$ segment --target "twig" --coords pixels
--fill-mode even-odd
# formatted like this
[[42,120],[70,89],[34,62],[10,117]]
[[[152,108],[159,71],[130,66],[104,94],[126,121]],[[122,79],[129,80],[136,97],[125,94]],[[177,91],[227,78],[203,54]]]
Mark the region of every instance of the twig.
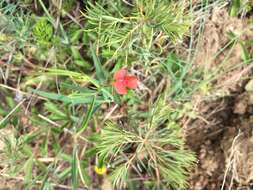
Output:
[[[226,179],[229,171],[231,167],[233,162],[234,162],[234,158],[233,160],[235,150],[234,149],[235,144],[237,140],[237,139],[243,134],[239,131],[238,135],[234,138],[232,143],[230,156],[229,157],[229,163],[225,171],[224,177],[223,180],[222,186],[220,190],[224,190]],[[231,187],[231,184],[230,185]]]
[[15,111],[23,104],[26,99],[24,99],[16,105],[11,111],[12,112],[10,112],[0,121],[0,125],[2,125]]
[[61,127],[61,125],[55,122],[44,116],[40,114],[38,114],[38,118],[39,117],[44,120],[53,125],[57,127]]
[[112,109],[104,118],[102,122],[104,123],[108,118],[110,118],[114,111],[118,108],[118,104],[116,104]]
[[123,2],[124,3],[128,5],[133,7],[134,5],[129,2],[126,0],[122,0]]
[[[24,92],[20,90],[6,85],[2,84],[0,84],[0,87],[10,90],[11,90],[18,93],[23,94],[29,97],[30,96],[32,96],[32,94],[27,92]],[[38,99],[47,100],[47,99],[43,97],[37,96]]]

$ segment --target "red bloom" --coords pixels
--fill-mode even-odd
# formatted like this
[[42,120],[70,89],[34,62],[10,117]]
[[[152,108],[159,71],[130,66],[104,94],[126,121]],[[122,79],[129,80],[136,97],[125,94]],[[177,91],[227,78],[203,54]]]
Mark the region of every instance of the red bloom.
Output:
[[114,86],[117,93],[122,95],[127,93],[127,90],[130,89],[136,89],[137,87],[137,77],[129,75],[127,75],[127,70],[125,69],[121,69],[116,72],[115,71],[114,77],[114,81],[113,86]]

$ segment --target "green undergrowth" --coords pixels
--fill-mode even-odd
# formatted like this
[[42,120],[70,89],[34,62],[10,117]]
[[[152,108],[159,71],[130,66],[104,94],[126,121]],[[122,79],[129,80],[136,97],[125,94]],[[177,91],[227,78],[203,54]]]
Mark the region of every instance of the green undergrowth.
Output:
[[[23,0],[16,2],[0,0],[0,112],[0,175],[21,181],[25,189],[102,189],[107,181],[115,189],[173,189],[178,190],[187,188],[187,178],[196,162],[196,157],[185,144],[182,128],[181,117],[197,118],[190,100],[192,94],[202,89],[209,81],[203,81],[204,73],[201,69],[195,68],[192,61],[194,56],[193,48],[201,32],[205,14],[217,4],[206,1],[200,1],[194,4],[190,1],[158,0],[145,0],[123,1],[119,0],[79,1],[70,0],[62,1]],[[138,88],[123,95],[117,94],[113,86],[113,74],[121,68],[127,69],[130,74],[138,77]],[[200,25],[199,34],[193,35],[193,30],[195,25]],[[189,47],[185,47],[185,42],[189,41]]]

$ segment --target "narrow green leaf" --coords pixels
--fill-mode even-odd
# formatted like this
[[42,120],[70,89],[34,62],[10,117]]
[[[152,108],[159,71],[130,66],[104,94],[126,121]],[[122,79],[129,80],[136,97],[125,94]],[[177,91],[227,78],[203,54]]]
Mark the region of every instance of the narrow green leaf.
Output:
[[96,147],[95,147],[88,149],[85,153],[86,158],[89,158],[96,155],[98,151]]
[[16,105],[16,104],[13,98],[11,97],[6,97],[6,101],[9,107],[13,109]]
[[78,188],[78,174],[77,159],[76,161],[77,157],[77,146],[75,143],[72,155],[71,171],[72,186],[72,190],[77,190]]
[[38,169],[42,172],[45,173],[45,178],[47,178],[49,170],[48,165],[45,164],[47,163],[44,163],[38,160],[35,160],[35,164]]
[[74,78],[76,80],[83,82],[89,82],[91,83],[98,88],[100,87],[99,82],[96,80],[83,73],[80,73],[72,71],[65,70],[59,69],[47,69],[45,70],[49,72],[43,73],[44,75],[53,76],[51,75],[60,76],[66,76]]
[[29,187],[29,186],[32,181],[32,178],[33,174],[32,176],[33,162],[33,157],[31,157],[25,162],[24,167],[24,171],[25,175],[24,182],[25,186]]
[[235,17],[238,15],[240,8],[240,0],[232,0],[231,8],[230,12],[230,16]]
[[94,47],[91,44],[90,47],[92,56],[96,71],[96,75],[98,79],[100,82],[104,82],[106,79],[106,75],[99,59],[96,54]]
[[82,59],[76,59],[78,60],[74,60],[74,63],[79,66],[86,70],[90,71],[91,69],[92,71],[92,67],[91,66],[86,60]]
[[103,88],[101,89],[104,99],[114,100],[114,97],[112,93],[110,92],[111,88]]
[[48,137],[46,136],[43,141],[41,145],[40,151],[41,149],[41,154],[46,157],[48,156],[48,148],[49,142],[48,141]]
[[58,174],[58,178],[61,180],[63,180],[71,173],[72,169],[73,168],[69,167],[65,169],[60,173]]
[[41,190],[54,190],[54,188],[52,184],[50,182],[46,181],[44,184],[44,185]]
[[59,158],[70,163],[71,163],[72,159],[70,155],[64,153],[60,153],[58,156]]
[[23,154],[31,157],[33,156],[33,152],[31,147],[29,145],[25,144],[25,146],[24,144],[21,150]]
[[76,30],[72,35],[70,41],[73,45],[73,43],[78,43],[78,41],[82,35],[83,31],[83,29],[78,29],[80,30]]
[[6,127],[8,123],[8,120],[5,121],[0,123],[0,129],[2,129]]
[[[54,100],[61,101],[65,103],[70,103],[74,105],[77,104],[87,104],[92,103],[93,99],[93,97],[91,96],[85,96],[85,94],[80,94],[73,96],[67,96],[60,94],[53,93],[41,91],[32,89],[32,93],[33,92],[38,95],[49,99]],[[96,104],[99,104],[107,102],[112,102],[109,100],[104,100],[104,98],[100,96],[99,95],[96,99]]]
[[41,184],[39,190],[48,190],[48,175],[45,175],[44,179],[43,179]]
[[72,54],[72,55],[74,59],[78,59],[78,60],[82,59],[82,57],[77,47],[73,46],[70,47]]
[[61,83],[61,87],[64,88],[75,91],[80,92],[86,94],[88,94],[92,96],[98,93],[97,92],[96,90],[91,90],[93,89],[86,88],[79,86],[71,84],[63,83]]
[[86,61],[84,60],[79,51],[77,47],[73,46],[71,46],[71,49],[72,55],[74,59],[74,63],[84,68],[85,69],[91,70],[90,69],[92,68],[90,64]]
[[92,180],[90,176],[89,177],[87,170],[86,172],[87,165],[84,164],[84,162],[81,162],[79,166],[79,173],[83,182],[83,183],[85,186],[89,186],[92,182]]
[[241,57],[245,64],[246,63],[247,63],[250,58],[250,54],[248,50],[243,43],[240,43],[241,53]]
[[56,106],[57,105],[51,102],[46,102],[45,104],[45,108],[50,112],[62,117],[66,117],[66,114],[65,113],[61,111],[62,109],[60,111],[60,108]]
[[95,104],[96,96],[95,97],[94,95],[93,100],[87,113],[83,118],[82,123],[81,121],[81,126],[78,130],[77,136],[81,134],[87,127],[90,120],[92,116]]

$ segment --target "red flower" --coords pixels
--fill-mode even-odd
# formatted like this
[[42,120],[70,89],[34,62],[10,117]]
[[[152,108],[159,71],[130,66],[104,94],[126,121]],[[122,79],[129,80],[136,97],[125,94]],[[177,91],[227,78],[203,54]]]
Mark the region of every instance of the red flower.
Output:
[[125,69],[121,69],[116,72],[115,71],[114,77],[114,81],[113,86],[114,86],[117,93],[122,95],[127,93],[127,90],[130,89],[136,89],[137,87],[137,77],[129,75],[127,75],[127,70]]

